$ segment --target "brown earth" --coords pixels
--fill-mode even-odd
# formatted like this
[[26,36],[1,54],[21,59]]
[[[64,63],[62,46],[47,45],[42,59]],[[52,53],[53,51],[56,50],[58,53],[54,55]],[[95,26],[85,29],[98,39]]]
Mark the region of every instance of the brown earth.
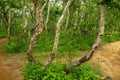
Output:
[[21,71],[23,67],[23,66],[25,63],[22,59],[21,61],[21,57],[25,55],[23,54],[11,55],[7,55],[3,54],[4,52],[2,47],[5,43],[7,40],[5,38],[1,38],[3,39],[0,39],[0,80],[23,80],[23,77]]
[[101,47],[96,51],[94,56],[93,57],[92,61],[97,65],[98,64],[97,68],[101,69],[101,70],[103,74],[103,75],[112,77],[112,80],[120,80],[120,41],[116,42],[113,42],[105,45]]
[[[112,77],[112,80],[120,80],[120,41],[116,42],[113,42],[105,45],[99,48],[95,53],[95,54],[91,60],[97,67],[99,69],[102,71],[103,75]],[[7,39],[4,38],[0,39],[0,80],[23,80],[23,77],[21,71],[26,62],[25,61],[25,60],[20,59],[24,56],[26,55],[22,53],[21,54],[11,55],[6,55],[2,53],[4,53],[2,47],[5,44],[6,40]]]

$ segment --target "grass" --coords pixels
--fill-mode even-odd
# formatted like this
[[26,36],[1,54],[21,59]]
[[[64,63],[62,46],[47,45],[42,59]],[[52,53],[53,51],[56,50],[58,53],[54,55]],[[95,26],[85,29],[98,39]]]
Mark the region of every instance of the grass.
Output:
[[89,63],[86,63],[80,66],[73,70],[68,74],[65,72],[64,73],[64,68],[68,65],[59,63],[53,63],[48,67],[46,71],[43,72],[42,69],[43,64],[39,62],[36,64],[27,64],[23,70],[24,78],[24,80],[41,80],[39,79],[46,80],[102,80],[104,79],[101,74],[100,74],[98,70],[95,70],[93,66]]
[[7,37],[7,33],[5,32],[0,32],[0,38],[2,38]]

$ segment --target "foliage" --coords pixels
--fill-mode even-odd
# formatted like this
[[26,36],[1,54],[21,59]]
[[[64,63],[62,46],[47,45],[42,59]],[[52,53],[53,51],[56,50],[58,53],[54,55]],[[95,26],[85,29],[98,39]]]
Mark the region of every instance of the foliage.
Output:
[[35,51],[46,51],[44,52],[49,51],[51,51],[53,46],[54,38],[55,37],[51,35],[53,35],[53,33],[45,34],[48,32],[44,32],[41,36],[37,41],[35,48]]
[[[58,49],[58,53],[69,51],[87,50],[89,50],[97,36],[99,24],[100,16],[99,4],[97,4],[101,1],[95,0],[89,1],[84,1],[76,0],[73,4],[69,10],[70,12],[70,19],[68,23],[68,27],[66,30],[66,16],[65,19],[63,21],[61,28],[61,32]],[[55,33],[55,29],[56,23],[62,12],[65,5],[66,5],[67,1],[68,0],[65,0],[63,3],[63,7],[56,6],[55,4],[51,4],[50,14],[48,23],[47,27],[49,28],[43,32],[41,36],[37,41],[37,43],[34,50],[37,51],[47,52],[52,50],[53,45],[54,41]],[[119,35],[120,37],[120,19],[117,17],[120,17],[120,13],[119,10],[113,7],[110,7],[106,5],[106,16],[105,31],[105,35],[102,41],[102,43],[106,43],[114,41],[120,40]],[[23,26],[21,9],[18,7],[13,6],[12,8],[11,15],[12,17],[10,18],[16,18],[11,21],[11,35],[17,35],[21,36],[20,32],[22,32],[22,28]],[[28,24],[26,35],[27,38],[28,36],[28,34],[27,34],[30,29],[35,22],[35,10],[34,12],[33,7],[34,5],[29,1],[25,1],[26,9]],[[17,52],[26,51],[25,49],[28,47],[28,43],[26,42],[24,46],[22,44],[21,37],[18,39],[20,40],[19,47],[17,46],[18,42],[13,40],[13,42],[11,39],[11,45],[7,44],[5,50],[9,52],[16,52],[15,46],[17,49],[17,47],[20,48]],[[0,28],[1,33],[0,34],[1,37],[7,36],[7,25],[3,18],[1,21],[2,21]],[[43,12],[43,20],[45,23],[47,13],[47,9],[48,7],[46,6]],[[77,18],[78,20],[77,25],[75,25],[76,15],[75,11],[77,10],[76,8],[78,8],[78,18]],[[22,1],[21,2],[13,3],[11,3],[11,5],[13,4],[17,6],[20,6],[20,5]],[[41,1],[40,1],[42,6],[44,4],[45,0]],[[81,23],[81,15],[84,14],[83,16],[83,20]],[[4,0],[6,5],[8,4],[7,2],[9,1],[5,0]],[[119,4],[118,0],[115,0],[113,1]],[[2,7],[4,5],[1,5],[1,11],[4,10]],[[5,8],[5,11],[4,16],[6,12],[7,14],[7,8]],[[15,17],[15,14],[17,14],[17,17]],[[23,8],[24,6],[25,5],[21,5]],[[3,2],[0,4],[4,4]],[[16,1],[17,0],[13,1],[16,2]],[[0,13],[3,14],[3,12]],[[4,33],[5,31],[5,35]],[[25,40],[27,41],[29,40]],[[84,8],[85,7],[87,8]],[[7,15],[6,16],[7,18]],[[33,32],[34,34],[34,31]]]
[[5,46],[4,44],[4,48],[5,52],[10,53],[18,53],[22,51],[26,51],[27,47],[27,44],[25,47],[24,44],[23,45],[22,40],[18,39],[14,39],[16,40],[12,40],[9,44],[8,42]]
[[100,74],[99,71],[95,70],[91,65],[90,63],[86,63],[88,64],[84,64],[77,68],[71,72],[72,80],[102,80],[103,79]]
[[38,62],[39,63],[33,64],[28,63],[23,70],[24,79],[27,80],[41,80],[39,79],[46,80],[100,80],[104,79],[102,77],[98,71],[94,70],[90,63],[84,64],[81,66],[77,68],[70,73],[68,74],[63,71],[66,65],[65,64],[55,63],[51,64],[46,71],[43,72],[42,69],[42,63]]
[[[75,51],[82,50],[86,50],[90,49],[90,48],[94,41],[96,37],[94,36],[79,38],[81,37],[76,37],[79,36],[75,34],[72,36],[68,34],[72,33],[72,32],[70,29],[68,32],[64,34],[62,33],[61,32],[62,36],[61,34],[60,39],[59,45],[58,52]],[[52,50],[54,39],[54,33],[50,32],[52,33],[46,34],[45,31],[39,39],[38,39],[35,47],[35,51],[38,51],[47,52]],[[26,51],[28,43],[26,42],[23,47],[22,40],[20,39],[16,40],[11,40],[11,43],[10,44],[6,44],[5,47],[5,51],[15,53],[13,52],[17,52]],[[26,41],[28,41],[27,39]],[[18,48],[20,49],[17,49]]]
[[7,37],[7,33],[5,32],[1,32],[0,34],[0,38]]
[[34,64],[28,63],[25,67],[23,71],[24,76],[25,80],[40,80],[40,77],[41,79],[43,75],[44,77],[44,72],[42,72],[42,63],[38,63]]

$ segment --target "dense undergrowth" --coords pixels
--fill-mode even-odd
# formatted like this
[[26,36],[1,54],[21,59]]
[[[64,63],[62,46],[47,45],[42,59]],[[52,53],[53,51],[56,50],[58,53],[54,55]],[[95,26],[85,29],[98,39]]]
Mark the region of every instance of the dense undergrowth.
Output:
[[[79,0],[77,1],[70,7],[70,11],[69,15],[70,19],[67,26],[69,27],[66,27],[67,15],[66,16],[63,20],[61,28],[61,32],[59,42],[58,48],[58,52],[74,51],[83,50],[88,50],[90,49],[98,34],[99,30],[100,12],[98,3],[96,6],[91,4],[97,4],[95,3],[97,2],[93,3],[90,2],[85,10],[84,17],[82,22],[79,21],[82,13],[83,12],[81,8],[78,11],[78,17],[77,17],[75,12],[76,8],[74,7],[78,7],[82,5],[79,4]],[[51,6],[50,12],[49,19],[47,26],[48,27],[47,30],[45,30],[37,41],[34,51],[42,51],[44,52],[51,51],[53,46],[55,34],[56,26],[56,24],[58,20],[61,15],[63,9],[64,8]],[[22,27],[25,25],[21,24],[19,26],[19,23],[23,23],[21,18],[21,15],[18,16],[20,17],[11,24],[12,26],[13,24],[11,31],[11,36],[16,36],[16,40],[11,40],[10,44],[6,44],[4,48],[5,51],[7,52],[18,53],[22,51],[26,51],[28,47],[28,33],[33,25],[35,25],[35,15],[33,16],[34,18],[31,18],[30,14],[27,18],[28,24],[29,22],[25,35],[26,33],[25,39],[26,37],[26,42],[24,45],[22,42],[21,31],[22,33]],[[119,10],[115,8],[112,8],[106,7],[105,26],[105,34],[102,40],[102,43],[106,43],[120,40],[120,29],[119,24],[120,26],[120,19],[117,17],[120,17]],[[1,25],[0,31],[3,33],[0,33],[0,37],[4,37],[7,36],[7,30],[5,27],[5,25]],[[45,7],[45,11],[43,11],[43,21],[45,22],[47,11],[46,13],[47,7]],[[78,18],[78,21],[76,25],[75,24],[75,23]],[[34,30],[33,33],[34,35]],[[44,4],[44,1],[43,2]],[[65,7],[65,4],[64,5]]]
[[[91,47],[97,36],[97,33],[95,33],[91,35],[87,35],[81,36],[78,34],[70,34],[70,32],[66,32],[68,33],[61,33],[59,44],[58,50],[58,54],[60,52],[70,52],[68,51],[72,52],[82,50],[82,51],[89,50]],[[41,53],[41,51],[44,52],[48,52],[49,50],[49,53],[52,49],[54,41],[54,34],[52,33],[46,34],[45,31],[39,39],[38,39],[34,50],[38,52],[40,51]],[[10,41],[10,43],[6,43],[6,45],[4,47],[5,52],[10,53],[18,53],[22,51],[23,52],[25,52],[27,50],[28,46],[28,39],[26,39],[26,43],[24,44],[22,43],[22,39],[21,39],[18,37],[16,37],[16,39]],[[111,33],[109,32],[110,33],[105,32],[105,36],[103,38],[101,43],[103,44],[111,42],[120,40],[118,36],[120,35],[120,33],[116,32]]]
[[24,68],[23,70],[24,80],[103,80],[103,78],[101,74],[100,75],[99,71],[95,70],[90,63],[86,63],[82,65],[81,66],[76,68],[68,74],[68,73],[65,72],[64,69],[66,65],[67,64],[53,63],[47,68],[47,70],[43,72],[42,69],[43,64],[39,62],[35,64],[32,64],[28,63]]

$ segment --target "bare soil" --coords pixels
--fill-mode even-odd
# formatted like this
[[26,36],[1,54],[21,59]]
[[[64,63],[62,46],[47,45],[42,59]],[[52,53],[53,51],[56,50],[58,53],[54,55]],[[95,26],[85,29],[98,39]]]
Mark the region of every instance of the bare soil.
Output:
[[[105,45],[99,48],[95,53],[95,54],[91,60],[91,62],[93,62],[96,66],[99,70],[100,69],[104,76],[108,76],[112,77],[112,80],[120,80],[120,41],[116,42],[113,42]],[[26,60],[22,60],[22,57],[26,55],[22,53],[21,54],[7,55],[5,55],[3,50],[2,47],[5,43],[7,40],[5,38],[1,38],[3,39],[0,39],[0,80],[23,80],[22,72],[22,68],[23,68],[26,62],[24,61]],[[45,57],[45,61],[47,60]]]
[[23,80],[22,72],[21,71],[25,63],[22,59],[21,61],[21,57],[25,55],[26,54],[22,54],[10,55],[5,55],[2,47],[4,47],[2,46],[6,43],[7,39],[3,38],[1,39],[0,40],[0,80]]
[[102,72],[104,76],[108,76],[112,77],[112,80],[120,80],[120,41],[116,41],[118,42],[113,42],[105,45],[99,48],[95,53],[95,55],[94,55],[92,60],[91,61],[95,63],[97,66],[98,64],[97,68],[101,69]]

